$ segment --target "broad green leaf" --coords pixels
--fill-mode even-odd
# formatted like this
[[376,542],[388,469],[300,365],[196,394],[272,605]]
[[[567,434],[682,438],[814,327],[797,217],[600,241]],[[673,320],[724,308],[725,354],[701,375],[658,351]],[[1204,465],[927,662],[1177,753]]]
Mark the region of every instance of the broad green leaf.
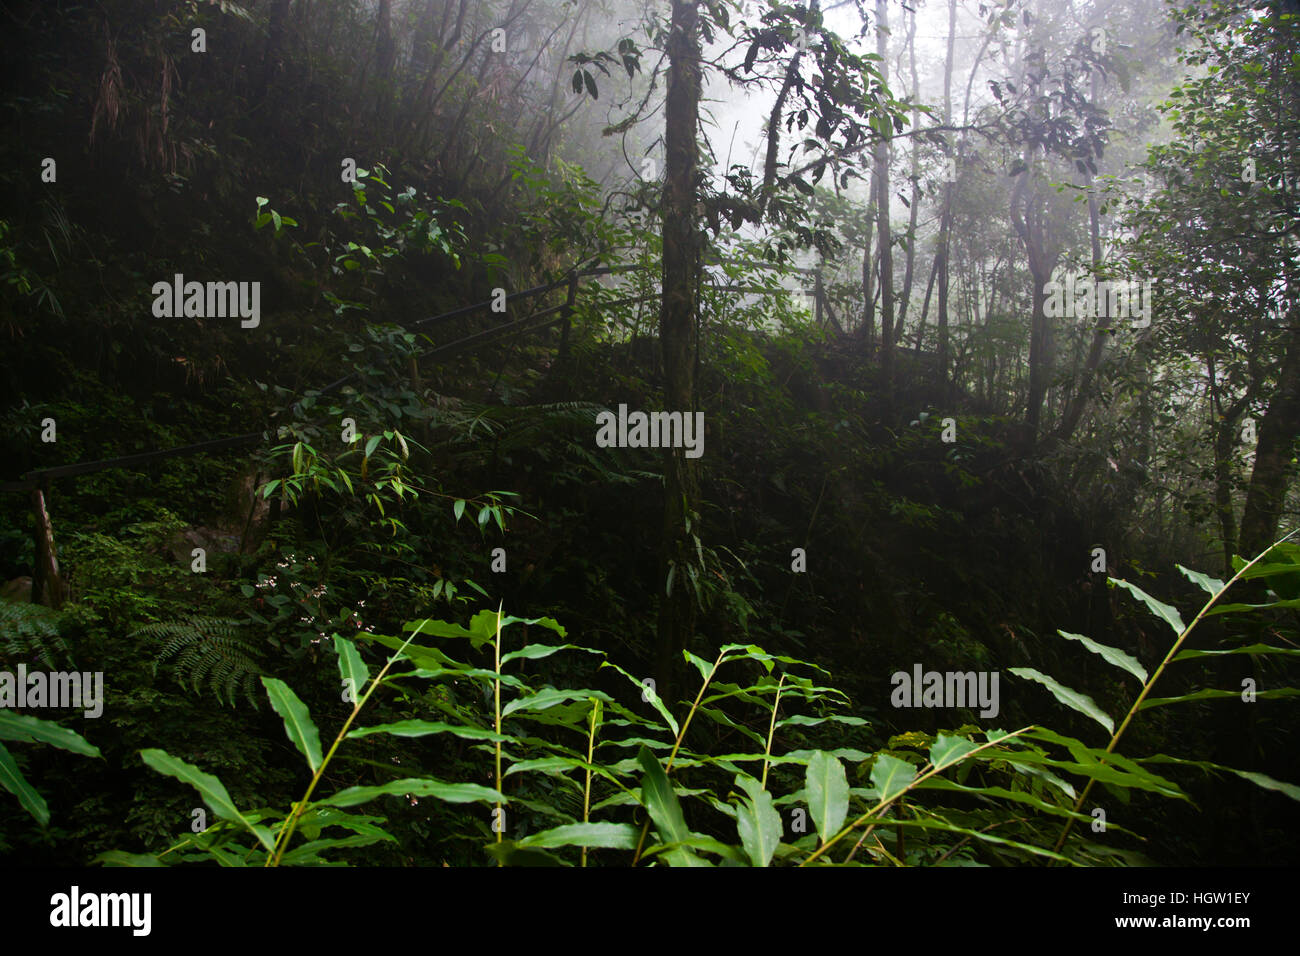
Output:
[[430,797],[450,803],[484,802],[489,803],[506,802],[508,798],[494,789],[471,783],[448,783],[429,778],[405,778],[381,785],[351,787],[320,801],[320,805],[341,807],[356,806],[384,795],[411,795],[417,797]]
[[765,747],[766,739],[762,734],[734,720],[721,710],[701,705],[697,709],[697,713],[748,738],[760,747]]
[[553,867],[570,866],[573,865],[540,848],[522,846],[511,839],[486,844],[483,849],[497,861],[506,866],[527,867]]
[[625,677],[643,693],[643,697],[648,698],[648,701],[663,718],[675,737],[680,734],[679,725],[662,701],[657,693],[650,691],[638,680],[621,667],[608,661],[601,662],[600,668],[611,667]]
[[[1080,822],[1089,823],[1092,818],[1086,814],[1076,813],[1067,807],[1055,805],[1026,791],[1013,790],[994,786],[972,787],[964,786],[940,776],[933,776],[918,785],[916,789],[949,791],[969,794],[976,799],[980,798],[1004,800],[1033,806],[1045,813],[1065,818],[1073,818]],[[1114,824],[1108,823],[1108,831],[1120,829]]]
[[772,795],[761,787],[758,781],[744,775],[736,775],[735,784],[746,791],[747,797],[737,804],[737,827],[741,842],[753,866],[760,867],[768,866],[779,842],[783,831],[781,819],[772,802]]
[[364,454],[365,458],[370,458],[373,454],[375,450],[382,440],[382,435],[373,435],[366,443]]
[[[642,745],[637,759],[644,771],[642,783],[642,802],[650,816],[661,841],[665,843],[679,843],[689,838],[690,832],[685,823],[679,801],[657,757],[646,747]],[[694,854],[684,848],[673,852],[670,861],[677,865],[700,865],[694,862]]]
[[1085,636],[1064,631],[1058,629],[1057,633],[1066,639],[1080,642],[1090,651],[1100,656],[1110,664],[1126,671],[1138,679],[1139,683],[1145,684],[1148,678],[1148,673],[1139,661],[1122,650],[1096,642]]
[[639,829],[629,824],[589,822],[562,825],[529,836],[517,842],[522,847],[554,848],[564,846],[575,846],[635,850],[639,837]]
[[267,828],[255,825],[239,811],[226,789],[219,779],[182,760],[174,757],[160,749],[146,749],[139,751],[143,761],[155,771],[172,777],[193,787],[211,810],[223,819],[238,823],[255,835],[268,851],[274,851],[274,843]]
[[1266,609],[1278,610],[1295,608],[1300,607],[1300,599],[1288,599],[1259,604],[1238,603],[1218,604],[1207,613],[1206,617],[1230,613],[1255,612]]
[[[1142,711],[1170,704],[1212,699],[1241,698],[1242,690],[1223,690],[1206,688],[1184,695],[1167,698],[1147,698],[1138,709]],[[1257,698],[1276,698],[1300,696],[1300,689],[1285,687],[1279,689],[1255,691],[1253,695]]]
[[329,849],[372,845],[383,840],[396,841],[390,834],[382,833],[380,834],[359,834],[347,837],[317,839],[304,843],[285,854],[281,861],[281,865],[305,865],[312,864],[319,865],[332,862],[319,857],[319,853]]
[[466,505],[466,501],[457,499],[453,505],[453,512],[455,521],[459,521],[463,515]]
[[890,819],[887,824],[892,828],[906,827],[927,830],[937,830],[962,835],[985,842],[1009,847],[1035,856],[1039,856],[1075,866],[1081,865],[1074,860],[1046,848],[997,836],[985,829],[976,830],[960,826],[938,817],[931,818],[900,820]]
[[501,661],[502,665],[516,659],[538,659],[547,657],[559,651],[569,649],[594,654],[602,654],[602,652],[570,644],[558,645],[550,645],[532,644],[506,654],[502,656]]
[[1182,574],[1212,596],[1221,592],[1225,587],[1224,582],[1200,572],[1176,564],[1175,565]]
[[1156,599],[1131,583],[1118,579],[1110,578],[1109,581],[1115,586],[1121,587],[1127,590],[1140,600],[1155,614],[1171,626],[1174,632],[1179,635],[1186,629],[1178,610]]
[[881,753],[876,756],[871,772],[871,782],[879,792],[881,801],[891,800],[905,791],[917,774],[916,766],[885,753]]
[[960,737],[947,735],[940,733],[930,748],[929,759],[936,769],[941,769],[961,761],[966,755],[975,750],[979,745]]
[[1284,648],[1258,643],[1252,645],[1220,650],[1202,650],[1190,649],[1182,651],[1172,659],[1176,661],[1236,654],[1262,655],[1275,654],[1294,656],[1300,656],[1300,648]]
[[38,821],[42,828],[49,824],[49,812],[47,803],[22,775],[8,750],[0,744],[0,785],[17,797],[21,806]]
[[359,702],[369,678],[368,668],[362,660],[353,642],[335,633],[334,638],[335,647],[339,657],[338,664],[342,679],[350,684],[354,701]]
[[713,664],[684,649],[683,652],[684,658],[695,667],[700,674],[702,679],[708,680],[713,669]]
[[1185,800],[1189,798],[1176,785],[1146,770],[1142,770],[1138,773],[1130,773],[1114,765],[1091,762],[1086,763],[1054,759],[1031,751],[1000,752],[998,759],[1015,765],[1040,766],[1051,766],[1069,773],[1091,778],[1103,784],[1126,788],[1139,789]]
[[[718,854],[725,859],[742,866],[749,865],[750,861],[746,854],[738,847],[726,844],[702,834],[692,832],[686,840],[673,844],[656,844],[643,850],[643,858],[656,854],[662,853],[669,857],[673,853],[687,848],[698,849]],[[679,856],[671,865],[707,866],[712,865],[695,855],[692,860],[682,860]]]
[[305,757],[313,773],[321,766],[322,756],[318,730],[312,721],[306,706],[288,686],[278,679],[262,676],[261,681],[266,689],[272,706],[283,720],[288,737]]
[[52,721],[14,713],[8,710],[0,710],[0,740],[44,743],[72,752],[93,757],[101,757],[101,752],[79,734]]
[[[407,659],[424,669],[432,671],[440,671],[446,665],[456,665],[456,662],[439,650],[413,643],[406,646],[401,652],[401,659]],[[401,639],[391,636],[360,632],[361,639],[374,642],[395,651],[400,650],[405,642]]]
[[93,862],[112,867],[146,867],[150,868],[163,867],[167,865],[155,856],[148,854],[135,854],[119,850],[110,850],[95,856]]
[[563,690],[555,688],[544,688],[532,695],[511,701],[502,711],[503,718],[519,711],[541,711],[566,701],[575,700],[584,700],[591,696],[593,691],[581,689],[571,690]]
[[843,715],[831,715],[824,717],[813,717],[805,715],[793,715],[776,722],[776,727],[779,728],[790,725],[807,726],[815,726],[828,722],[840,723],[849,726],[868,726],[869,722],[861,718]]
[[443,733],[448,733],[464,739],[495,741],[509,741],[511,737],[504,735],[499,735],[489,729],[413,719],[355,729],[348,733],[347,738],[358,738],[379,733],[411,738]]
[[1114,733],[1113,720],[1088,696],[1060,684],[1053,679],[1032,668],[1018,668],[1008,668],[1010,673],[1023,679],[1034,681],[1043,685],[1063,704],[1095,720],[1105,728],[1110,735]]
[[1256,784],[1262,788],[1277,791],[1296,801],[1300,801],[1300,786],[1277,780],[1261,773],[1250,771],[1245,771],[1206,761],[1197,761],[1171,757],[1162,754],[1147,758],[1143,758],[1143,762],[1170,763],[1194,766],[1204,769],[1230,773]]
[[845,769],[836,757],[824,751],[816,751],[809,760],[806,770],[805,785],[810,813],[816,826],[820,839],[823,843],[841,829],[848,812],[849,790]]

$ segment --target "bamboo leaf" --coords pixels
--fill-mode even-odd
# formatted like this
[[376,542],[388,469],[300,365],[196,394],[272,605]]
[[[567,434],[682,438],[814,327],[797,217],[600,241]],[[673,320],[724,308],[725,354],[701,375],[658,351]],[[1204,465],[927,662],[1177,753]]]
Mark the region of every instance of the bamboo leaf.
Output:
[[1134,657],[1119,649],[1101,644],[1083,635],[1058,630],[1058,634],[1066,639],[1080,642],[1089,650],[1098,655],[1114,666],[1124,670],[1135,677],[1144,686],[1148,678],[1148,674],[1144,667]]
[[48,825],[49,819],[48,805],[44,799],[21,774],[11,754],[0,744],[0,785],[18,798],[20,805],[44,827]]
[[14,713],[8,710],[0,710],[0,740],[45,743],[61,749],[91,757],[101,757],[100,751],[79,734],[52,721]]
[[1181,635],[1186,628],[1178,611],[1174,608],[1156,599],[1131,583],[1118,579],[1108,579],[1113,586],[1121,587],[1127,590],[1140,600],[1154,613],[1169,624],[1175,634]]
[[406,778],[375,786],[357,786],[348,788],[318,802],[322,806],[348,807],[362,804],[384,795],[411,795],[417,797],[430,797],[450,803],[484,802],[489,803],[506,802],[507,798],[495,789],[471,783],[448,783],[431,778]]
[[155,771],[172,777],[193,787],[212,811],[223,819],[240,824],[257,838],[268,851],[274,851],[274,843],[267,828],[255,825],[239,811],[226,789],[219,779],[182,760],[174,757],[160,749],[147,749],[139,751],[143,761]]
[[1059,702],[1095,720],[1105,728],[1107,732],[1113,734],[1114,730],[1113,720],[1088,696],[1060,684],[1050,677],[1032,668],[1008,668],[1010,673],[1023,679],[1038,682],[1047,688]]
[[369,670],[361,658],[353,642],[335,633],[334,638],[335,647],[339,657],[338,664],[340,673],[343,680],[349,683],[354,701],[359,702],[362,696],[363,690],[369,679]]
[[262,676],[261,681],[266,689],[272,706],[283,720],[288,737],[306,758],[313,774],[321,766],[322,756],[318,730],[312,720],[307,707],[288,686],[278,679]]
[[570,846],[635,850],[640,832],[630,824],[594,822],[561,825],[529,836],[517,842],[520,847],[552,848]]

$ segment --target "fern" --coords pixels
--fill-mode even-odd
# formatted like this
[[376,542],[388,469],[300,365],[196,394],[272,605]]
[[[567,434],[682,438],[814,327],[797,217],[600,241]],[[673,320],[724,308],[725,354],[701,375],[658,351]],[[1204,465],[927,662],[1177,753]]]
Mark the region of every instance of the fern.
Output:
[[24,602],[0,601],[0,652],[6,659],[21,660],[36,658],[48,670],[59,670],[73,661],[70,648],[60,632],[62,614],[45,606]]
[[194,616],[177,621],[155,623],[139,629],[132,635],[163,641],[154,661],[155,674],[163,661],[175,658],[172,668],[176,682],[200,694],[204,679],[217,698],[234,706],[236,689],[241,690],[248,701],[257,709],[258,679],[264,672],[258,659],[265,653],[243,631],[241,622],[229,619]]

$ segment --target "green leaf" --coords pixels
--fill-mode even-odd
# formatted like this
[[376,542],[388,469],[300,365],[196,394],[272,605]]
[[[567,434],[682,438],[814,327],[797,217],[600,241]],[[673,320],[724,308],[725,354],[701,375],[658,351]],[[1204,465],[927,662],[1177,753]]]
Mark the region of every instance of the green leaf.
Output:
[[936,769],[941,769],[959,762],[968,754],[977,749],[978,745],[961,737],[951,736],[940,733],[930,748],[929,759]]
[[[1142,711],[1170,704],[1213,699],[1241,698],[1242,690],[1223,690],[1206,688],[1181,696],[1165,698],[1147,698],[1137,710]],[[1280,689],[1257,691],[1253,692],[1256,698],[1276,698],[1300,696],[1300,689],[1285,687]]]
[[458,522],[461,518],[465,510],[466,504],[466,500],[456,500],[453,505],[453,509],[454,519]]
[[312,721],[307,707],[288,686],[278,679],[262,676],[261,681],[266,689],[272,706],[283,720],[288,737],[306,758],[312,773],[316,772],[321,765],[322,755],[318,729]]
[[[675,737],[680,734],[679,725],[657,694],[654,692],[642,693],[649,698],[649,702],[663,718]],[[642,683],[622,668],[612,662],[606,661],[601,663],[600,668],[610,667],[624,676],[640,690],[648,691]]]
[[1109,580],[1112,585],[1124,588],[1140,600],[1154,613],[1169,624],[1175,633],[1181,635],[1186,628],[1178,611],[1174,608],[1156,599],[1129,582],[1118,579],[1110,578]]
[[639,830],[629,824],[589,822],[561,825],[529,836],[517,842],[520,847],[554,848],[564,846],[574,846],[634,850],[638,844]]
[[1203,650],[1189,649],[1182,651],[1174,657],[1173,661],[1237,654],[1261,655],[1276,654],[1291,656],[1300,656],[1300,648],[1285,648],[1259,643],[1252,645],[1220,650]]
[[364,457],[369,459],[382,440],[382,435],[375,435],[368,439],[365,448]]
[[1175,564],[1181,573],[1212,596],[1221,592],[1225,586],[1223,582],[1200,572]]
[[99,863],[105,866],[118,867],[163,867],[167,865],[155,856],[148,854],[134,854],[119,850],[111,850],[97,855],[92,862]]
[[526,646],[518,650],[510,652],[502,656],[501,661],[502,665],[516,659],[538,659],[547,657],[562,650],[571,649],[596,653],[600,652],[570,644],[550,646],[546,645],[535,644]]
[[567,862],[539,848],[521,846],[513,840],[504,840],[500,842],[488,843],[483,850],[503,865],[521,867],[548,867],[571,866]]
[[[570,690],[564,690],[553,688],[544,688],[535,694],[514,700],[504,707],[502,711],[503,718],[521,710],[534,711],[542,711],[565,701],[585,699],[591,695],[591,691],[582,689]],[[606,700],[613,699],[606,696]]]
[[810,758],[806,770],[806,789],[809,807],[820,838],[823,843],[841,828],[848,812],[849,789],[845,770],[838,758],[820,749]]
[[1162,754],[1144,758],[1145,762],[1166,763],[1195,766],[1203,769],[1220,771],[1230,773],[1249,781],[1264,789],[1277,791],[1296,801],[1300,801],[1300,787],[1286,782],[1280,781],[1263,774],[1251,771],[1245,771],[1206,761],[1197,761],[1171,757]]
[[355,729],[347,733],[347,738],[358,738],[380,733],[401,737],[413,738],[443,733],[449,733],[460,738],[491,741],[509,741],[511,737],[504,735],[499,735],[489,729],[413,719]]
[[708,680],[713,669],[713,664],[684,649],[683,652],[684,658],[689,662],[697,669],[704,680]]
[[1098,643],[1085,636],[1059,630],[1058,634],[1066,639],[1078,641],[1084,645],[1087,649],[1100,656],[1109,663],[1130,673],[1142,684],[1146,683],[1148,676],[1147,672],[1140,662],[1122,650]]
[[[637,760],[645,772],[642,783],[642,802],[650,816],[661,841],[665,843],[679,843],[689,838],[691,834],[685,823],[680,804],[657,757],[643,744],[638,753]],[[700,865],[704,864],[689,849],[681,848],[670,854],[670,861],[677,865]]]
[[1095,720],[1105,728],[1110,735],[1114,733],[1113,720],[1088,696],[1060,684],[1050,677],[1032,668],[1007,668],[1010,673],[1023,679],[1034,681],[1043,685],[1063,704]]
[[495,789],[471,783],[449,783],[430,778],[405,778],[376,786],[357,786],[348,788],[318,802],[322,806],[346,807],[358,805],[384,795],[412,795],[418,797],[430,797],[450,803],[468,803],[472,802],[499,803],[507,802],[507,798]]
[[884,801],[891,800],[905,791],[917,774],[916,766],[885,753],[878,753],[871,769],[871,781],[879,793],[879,800]]
[[767,867],[780,841],[783,829],[780,817],[773,805],[772,797],[755,779],[739,773],[735,778],[735,784],[745,790],[747,797],[737,805],[737,826],[741,842],[753,865],[757,867]]
[[45,743],[58,748],[91,757],[101,757],[100,751],[77,733],[54,722],[16,713],[6,710],[0,710],[0,740]]
[[194,766],[169,754],[161,749],[145,749],[140,751],[143,761],[155,771],[172,777],[193,787],[212,811],[223,819],[238,823],[254,835],[268,851],[274,851],[274,843],[267,828],[255,825],[238,810],[225,787],[217,777],[206,773]]
[[334,644],[339,657],[338,666],[342,679],[350,684],[354,701],[359,703],[365,686],[369,679],[369,672],[353,642],[335,633]]
[[41,795],[28,783],[19,770],[12,755],[0,744],[0,785],[17,797],[21,806],[38,821],[42,827],[47,826],[49,821],[48,805]]

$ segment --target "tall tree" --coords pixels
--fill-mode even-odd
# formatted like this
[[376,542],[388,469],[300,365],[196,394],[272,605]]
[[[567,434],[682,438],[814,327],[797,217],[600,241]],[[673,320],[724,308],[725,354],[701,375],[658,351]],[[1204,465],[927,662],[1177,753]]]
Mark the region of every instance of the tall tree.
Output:
[[[696,193],[700,151],[697,136],[701,87],[699,0],[672,0],[670,29],[665,50],[669,61],[665,110],[665,175],[662,203],[663,258],[660,333],[665,375],[664,399],[669,410],[694,413],[696,401],[694,371],[696,354],[702,235],[697,223]],[[701,536],[699,475],[696,460],[686,458],[682,448],[664,449],[664,508],[662,532],[663,592],[658,621],[658,676],[664,695],[672,694],[682,662],[682,651],[695,631],[696,607],[688,573],[694,573],[692,539]]]

